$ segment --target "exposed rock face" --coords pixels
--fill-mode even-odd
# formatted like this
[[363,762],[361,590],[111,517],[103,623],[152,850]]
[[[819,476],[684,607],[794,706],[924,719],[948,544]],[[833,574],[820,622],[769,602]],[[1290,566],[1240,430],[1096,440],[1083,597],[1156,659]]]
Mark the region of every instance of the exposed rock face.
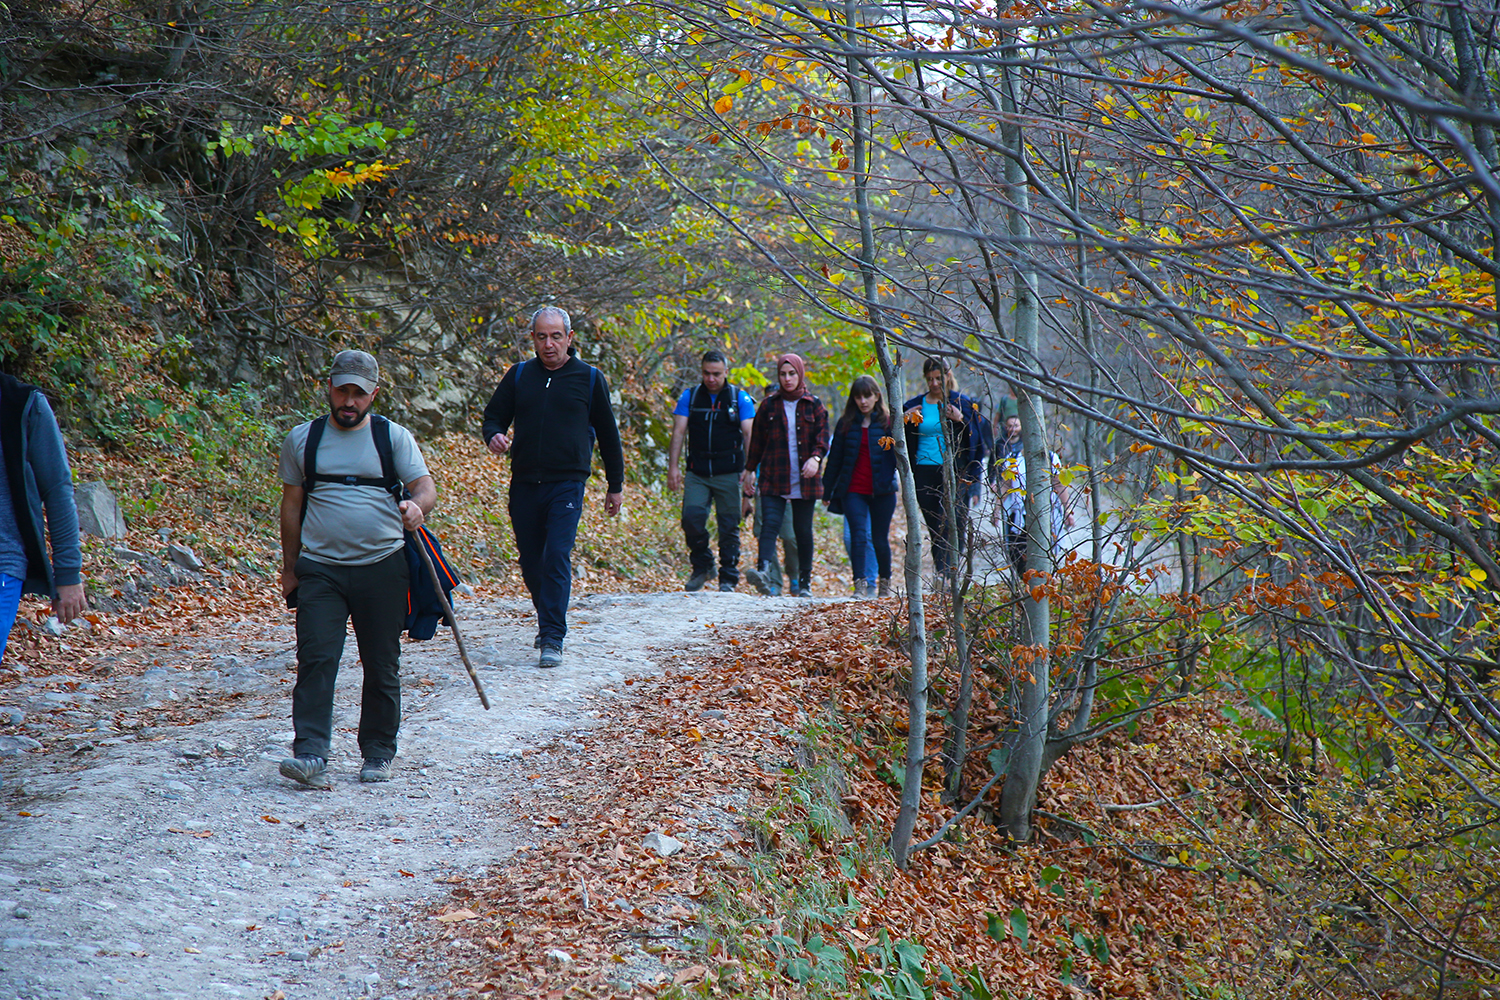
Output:
[[75,489],[75,497],[78,513],[80,531],[85,534],[106,538],[119,538],[126,534],[127,527],[115,496],[105,483],[98,481],[90,481],[78,485]]

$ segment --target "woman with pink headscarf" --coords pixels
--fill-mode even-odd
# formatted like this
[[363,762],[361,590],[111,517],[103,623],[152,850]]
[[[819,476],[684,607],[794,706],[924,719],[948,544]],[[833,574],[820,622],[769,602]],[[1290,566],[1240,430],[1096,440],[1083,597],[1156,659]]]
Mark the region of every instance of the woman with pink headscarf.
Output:
[[789,504],[799,556],[798,578],[787,585],[794,596],[809,597],[813,546],[812,522],[817,500],[823,495],[819,468],[829,446],[829,423],[826,408],[807,388],[804,360],[797,354],[785,353],[777,359],[778,391],[763,399],[755,416],[742,480],[743,492],[750,497],[757,491],[756,468],[760,471],[758,489],[762,499],[762,520],[756,565],[746,571],[746,577],[763,595],[778,596],[778,590],[770,581],[769,566],[776,557],[776,542]]

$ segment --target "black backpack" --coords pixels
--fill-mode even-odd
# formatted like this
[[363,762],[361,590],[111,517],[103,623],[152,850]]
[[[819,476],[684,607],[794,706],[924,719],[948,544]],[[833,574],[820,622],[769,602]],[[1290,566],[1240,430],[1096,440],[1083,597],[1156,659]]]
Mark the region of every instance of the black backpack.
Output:
[[[404,532],[405,553],[409,572],[408,607],[404,629],[414,641],[432,638],[439,623],[450,625],[422,553],[425,548],[441,582],[443,593],[451,607],[451,592],[461,581],[445,558],[438,540],[423,526],[415,532]],[[319,474],[315,470],[317,449],[329,417],[325,415],[311,422],[304,449],[304,493],[302,513],[305,519],[307,501],[317,482],[362,486],[376,486],[386,490],[396,503],[411,497],[395,471],[389,421],[380,415],[371,415],[371,430],[383,475],[380,479]],[[288,600],[290,606],[295,606],[294,593]]]

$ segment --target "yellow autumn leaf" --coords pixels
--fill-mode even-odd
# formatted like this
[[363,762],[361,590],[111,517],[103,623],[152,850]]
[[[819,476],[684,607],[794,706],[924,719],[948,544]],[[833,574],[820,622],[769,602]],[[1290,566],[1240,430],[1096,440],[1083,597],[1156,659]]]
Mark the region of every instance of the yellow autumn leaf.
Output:
[[714,103],[714,111],[718,114],[725,114],[733,107],[733,101],[730,96],[726,95],[721,97]]

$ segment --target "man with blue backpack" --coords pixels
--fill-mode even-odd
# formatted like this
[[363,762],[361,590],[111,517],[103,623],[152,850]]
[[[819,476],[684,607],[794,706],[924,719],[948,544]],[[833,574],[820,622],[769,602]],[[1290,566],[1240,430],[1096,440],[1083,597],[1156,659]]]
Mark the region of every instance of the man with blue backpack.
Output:
[[[747,393],[727,382],[727,359],[721,351],[709,350],[701,357],[700,384],[683,392],[674,410],[674,424],[669,450],[668,489],[684,491],[681,522],[690,555],[692,573],[685,585],[685,591],[699,591],[713,578],[715,565],[707,527],[710,503],[714,507],[718,536],[718,590],[732,592],[739,581],[740,525],[742,515],[740,479],[755,413],[755,403]],[[687,444],[687,473],[681,472],[680,461],[685,439]]]
[[571,593],[571,557],[597,439],[607,482],[605,513],[618,516],[622,506],[624,455],[604,376],[577,357],[569,313],[556,306],[543,306],[532,315],[530,330],[536,357],[508,368],[484,411],[482,436],[491,452],[512,457],[508,506],[524,582],[532,598],[538,621],[539,668],[559,667],[567,628],[566,613]]
[[[370,412],[379,390],[378,361],[366,352],[350,350],[335,355],[328,385],[330,414],[295,427],[282,442],[279,467],[283,488],[279,522],[284,559],[280,578],[288,606],[296,608],[297,680],[293,690],[294,756],[280,762],[280,774],[308,787],[328,789],[327,761],[331,750],[335,685],[348,623],[352,620],[364,673],[358,739],[363,760],[360,781],[373,782],[390,780],[401,714],[399,671],[400,638],[408,617],[409,572],[404,532],[416,532],[436,504],[436,488],[410,431]],[[411,498],[398,500],[394,492],[404,486]]]

